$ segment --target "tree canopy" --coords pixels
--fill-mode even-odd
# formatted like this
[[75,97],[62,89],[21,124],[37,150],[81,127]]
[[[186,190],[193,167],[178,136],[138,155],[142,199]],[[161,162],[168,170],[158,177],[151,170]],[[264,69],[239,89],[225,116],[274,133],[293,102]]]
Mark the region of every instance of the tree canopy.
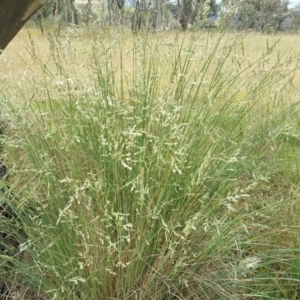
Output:
[[238,26],[241,29],[254,29],[261,32],[269,31],[273,31],[277,32],[281,27],[289,12],[288,6],[290,2],[287,0],[244,0],[239,3],[237,10]]

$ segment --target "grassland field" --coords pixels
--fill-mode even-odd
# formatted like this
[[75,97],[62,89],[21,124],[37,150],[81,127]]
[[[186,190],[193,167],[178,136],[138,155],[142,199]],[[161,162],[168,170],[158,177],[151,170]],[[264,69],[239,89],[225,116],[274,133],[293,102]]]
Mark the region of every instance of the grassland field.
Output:
[[123,29],[66,28],[59,33],[53,29],[42,34],[38,29],[30,27],[21,31],[0,57],[0,97],[1,121],[4,129],[2,158],[9,171],[1,183],[0,206],[12,212],[10,219],[4,212],[0,224],[0,299],[104,299],[172,300],[177,299],[300,299],[300,201],[300,123],[299,119],[300,91],[300,40],[297,35],[263,35],[256,33],[216,32],[167,32],[134,34]]

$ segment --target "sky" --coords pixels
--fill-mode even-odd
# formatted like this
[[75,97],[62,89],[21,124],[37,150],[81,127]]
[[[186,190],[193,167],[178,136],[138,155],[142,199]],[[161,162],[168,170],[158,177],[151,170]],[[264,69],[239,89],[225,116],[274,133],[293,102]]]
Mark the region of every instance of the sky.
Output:
[[298,0],[290,0],[290,7],[292,7],[300,3],[300,1]]

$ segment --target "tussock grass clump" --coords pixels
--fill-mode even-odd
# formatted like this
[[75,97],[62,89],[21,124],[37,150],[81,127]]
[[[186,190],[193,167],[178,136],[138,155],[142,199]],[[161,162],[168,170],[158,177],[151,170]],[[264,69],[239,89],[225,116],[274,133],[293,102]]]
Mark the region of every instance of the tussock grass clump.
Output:
[[[242,41],[240,36],[228,41],[222,34],[211,45],[209,39],[200,52],[197,43],[178,36],[168,45],[164,38],[136,35],[129,49],[120,36],[111,39],[110,49],[102,40],[93,39],[82,76],[69,70],[77,71],[76,60],[63,64],[62,56],[75,50],[71,45],[49,35],[52,56],[46,65],[37,55],[33,55],[35,64],[41,66],[41,72],[29,78],[39,84],[42,101],[31,100],[20,109],[7,101],[5,107],[11,126],[6,148],[6,160],[10,166],[10,182],[16,198],[5,202],[18,214],[18,224],[6,230],[17,233],[20,225],[25,233],[18,238],[20,245],[14,255],[1,255],[0,276],[16,288],[20,286],[42,299],[242,299],[297,299],[299,284],[299,252],[296,230],[291,225],[298,212],[296,201],[299,190],[281,175],[288,165],[283,160],[282,152],[287,142],[283,137],[292,136],[298,128],[294,121],[299,106],[280,102],[280,94],[271,97],[273,85],[285,85],[294,73],[279,56],[274,63],[268,59],[273,53],[269,50],[256,61],[242,68],[232,59],[234,51],[242,51]],[[267,70],[259,72],[256,66],[262,63]]]

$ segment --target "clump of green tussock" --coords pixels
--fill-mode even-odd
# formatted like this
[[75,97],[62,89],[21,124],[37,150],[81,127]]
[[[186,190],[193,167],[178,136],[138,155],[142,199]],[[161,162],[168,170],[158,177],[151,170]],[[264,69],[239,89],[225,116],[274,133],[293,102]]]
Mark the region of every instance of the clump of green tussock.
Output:
[[[12,139],[7,144],[7,158],[11,166],[11,185],[18,199],[10,204],[17,212],[25,234],[21,237],[18,257],[9,257],[10,265],[0,263],[0,276],[24,286],[43,299],[252,299],[276,299],[293,295],[299,286],[298,277],[294,275],[297,265],[298,254],[296,245],[273,242],[281,231],[288,228],[277,219],[295,198],[293,192],[281,201],[283,195],[274,178],[278,173],[278,164],[274,163],[282,145],[281,139],[297,108],[289,109],[287,105],[279,113],[275,104],[260,99],[267,96],[274,84],[280,84],[293,70],[284,71],[280,60],[271,65],[267,73],[258,74],[251,82],[247,79],[255,70],[255,63],[237,72],[230,68],[232,52],[238,50],[240,38],[228,42],[222,35],[213,45],[205,44],[206,50],[199,51],[196,43],[174,39],[167,63],[156,54],[170,50],[163,38],[153,43],[150,37],[136,35],[130,49],[124,52],[122,37],[112,39],[110,48],[94,40],[86,67],[86,78],[81,78],[67,70],[75,67],[58,63],[58,55],[72,51],[72,45],[64,47],[50,37],[53,59],[47,66],[35,56],[35,62],[41,65],[44,71],[39,79],[45,91],[43,102],[32,102],[19,111],[11,104],[5,107],[12,124]],[[257,61],[268,61],[269,51]],[[129,59],[132,70],[130,74],[125,70]],[[287,283],[292,287],[290,291],[284,289]],[[53,78],[61,83],[52,85]],[[288,275],[290,264],[292,273]]]

